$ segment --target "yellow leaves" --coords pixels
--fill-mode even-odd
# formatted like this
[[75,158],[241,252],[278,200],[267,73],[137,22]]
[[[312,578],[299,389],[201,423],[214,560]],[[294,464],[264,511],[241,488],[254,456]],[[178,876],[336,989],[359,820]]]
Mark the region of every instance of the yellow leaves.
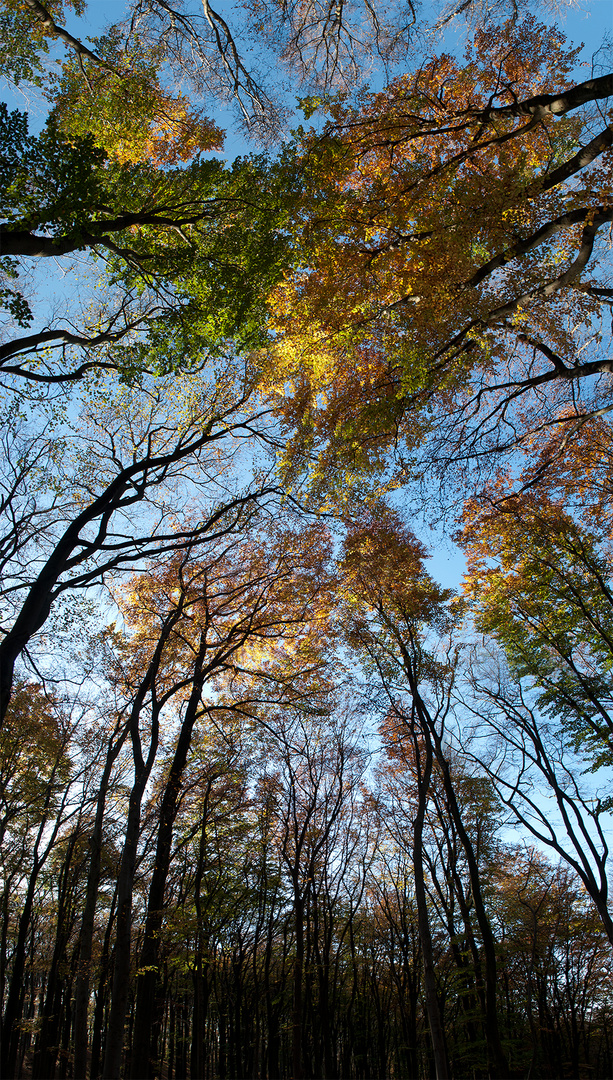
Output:
[[105,147],[121,164],[150,161],[155,165],[176,165],[190,160],[200,152],[222,149],[224,136],[222,131],[200,112],[192,110],[188,101],[182,94],[174,98],[160,94],[152,109],[148,127],[139,117],[135,122],[126,125],[124,131],[116,129],[113,138]]
[[[497,403],[508,385],[512,410],[521,410],[530,399],[530,380],[545,369],[547,348],[574,364],[565,315],[579,315],[585,328],[593,311],[583,295],[544,293],[539,285],[557,276],[576,250],[584,223],[555,228],[565,212],[598,200],[575,184],[543,190],[544,180],[559,163],[572,159],[586,121],[579,114],[532,124],[526,115],[506,115],[503,108],[533,94],[560,90],[575,51],[566,48],[562,36],[530,19],[477,33],[464,68],[448,56],[436,57],[416,73],[396,80],[380,93],[365,94],[357,107],[338,102],[324,133],[300,134],[306,192],[293,225],[298,266],[270,297],[271,381],[277,364],[279,385],[291,380],[294,390],[282,395],[283,417],[301,426],[287,457],[309,463],[311,480],[344,474],[354,478],[361,467],[373,469],[384,459],[386,446],[413,448],[435,414],[459,415],[461,426],[475,403],[468,424],[479,430],[478,409],[495,408],[484,430],[470,447],[493,442]],[[543,358],[530,354],[529,335],[544,341]],[[526,382],[526,397],[513,394],[517,378]]]
[[326,568],[330,552],[328,531],[319,524],[296,531],[280,528],[278,524],[269,523],[249,533],[239,534],[235,528],[209,546],[205,542],[191,552],[179,551],[162,562],[158,560],[146,573],[137,575],[115,598],[129,631],[124,669],[138,670],[156,645],[161,624],[174,613],[178,613],[164,649],[164,679],[175,679],[188,670],[205,634],[206,658],[211,693],[216,694],[231,680],[231,693],[259,679],[284,681],[323,662],[333,629],[330,617],[334,601]]
[[158,166],[170,166],[191,160],[197,153],[223,148],[223,132],[183,94],[161,85],[160,59],[155,49],[147,48],[137,41],[133,56],[123,52],[112,32],[100,43],[107,68],[88,68],[86,84],[79,69],[70,61],[65,65],[54,102],[54,115],[65,134],[82,135],[90,131],[98,144],[121,165],[149,162]]
[[468,501],[464,513],[464,526],[458,539],[467,554],[468,573],[463,584],[463,591],[476,602],[479,612],[495,610],[500,602],[504,606],[521,580],[532,581],[535,565],[547,565],[549,558],[556,559],[563,553],[582,543],[577,525],[558,503],[551,500],[542,493],[529,493],[499,501],[492,506],[489,499]]

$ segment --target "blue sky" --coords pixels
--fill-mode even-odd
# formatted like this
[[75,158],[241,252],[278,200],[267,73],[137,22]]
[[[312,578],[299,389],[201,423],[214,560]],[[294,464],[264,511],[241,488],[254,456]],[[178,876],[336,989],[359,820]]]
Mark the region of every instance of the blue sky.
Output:
[[[573,6],[563,6],[557,14],[543,10],[536,13],[544,22],[556,22],[572,42],[585,44],[581,56],[584,64],[576,70],[577,81],[582,81],[593,74],[599,74],[613,66],[613,0],[586,0]],[[449,538],[413,523],[422,540],[433,552],[428,568],[432,575],[446,587],[457,587],[464,568],[464,560]],[[66,25],[71,32],[82,37],[95,37],[110,23],[121,20],[127,8],[125,0],[96,0],[88,5],[83,18],[68,17]],[[46,103],[25,91],[5,89],[4,97],[10,107],[30,110],[32,131],[36,131],[44,123]],[[241,134],[232,130],[232,118],[229,110],[219,111],[212,102],[210,112],[216,115],[221,125],[228,128],[225,155],[231,159],[254,148]],[[439,51],[443,48],[462,53],[466,27],[459,24],[449,28],[440,43],[431,42],[431,48]],[[220,3],[220,11],[227,10],[228,21],[234,23],[231,6]],[[382,80],[372,78],[373,86]],[[57,51],[59,57],[63,52],[63,47]],[[424,4],[423,14],[429,9]],[[297,124],[302,119],[298,113]]]
[[[613,0],[580,0],[576,4],[561,3],[559,11],[553,12],[554,0],[548,10],[543,6],[534,10],[537,17],[548,23],[557,23],[574,43],[583,42],[582,59],[585,65],[577,69],[577,79],[582,80],[590,77],[592,56],[599,50],[603,50],[596,57],[596,66],[609,68],[613,61]],[[107,26],[122,19],[128,6],[125,0],[94,0],[87,5],[83,17],[79,18],[70,13],[66,21],[67,30],[83,38],[96,37]],[[32,131],[38,130],[44,121],[47,105],[28,90],[13,90],[5,84],[1,92],[9,107],[30,110]],[[240,154],[248,153],[253,147],[240,133],[232,130],[232,118],[229,110],[222,113],[212,102],[211,110],[227,128],[226,156],[233,158]],[[432,42],[432,48],[462,52],[466,26],[460,22],[451,25],[439,43]],[[231,26],[236,23],[235,7],[222,1],[215,6],[225,14]],[[378,85],[381,80],[373,73],[370,79],[372,86]],[[245,54],[258,55],[246,42]],[[441,5],[432,6],[432,22]],[[426,19],[429,5],[423,4],[422,17]],[[58,56],[63,55],[63,46],[58,52]],[[275,62],[271,56],[267,62]]]

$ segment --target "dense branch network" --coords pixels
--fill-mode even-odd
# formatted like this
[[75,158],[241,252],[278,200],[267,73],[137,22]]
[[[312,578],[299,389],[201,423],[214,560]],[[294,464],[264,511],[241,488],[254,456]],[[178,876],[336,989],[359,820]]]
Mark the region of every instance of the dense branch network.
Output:
[[[278,326],[300,358],[300,409],[313,417],[309,438],[321,457],[342,455],[342,427],[362,423],[375,453],[376,434],[367,415],[372,401],[390,402],[381,413],[380,446],[406,438],[409,457],[422,442],[424,463],[478,462],[524,443],[541,427],[539,392],[550,384],[552,408],[561,381],[568,384],[578,418],[608,408],[608,397],[581,407],[578,387],[611,372],[609,355],[584,356],[590,321],[599,322],[608,284],[587,276],[596,263],[597,241],[613,219],[610,199],[612,124],[586,140],[592,119],[573,115],[608,99],[613,85],[612,75],[591,79],[562,91],[521,97],[517,69],[505,76],[516,40],[505,57],[498,42],[500,69],[494,79],[491,66],[474,54],[465,73],[446,55],[371,97],[359,109],[337,106],[322,136],[304,136],[302,163],[327,197],[323,214],[313,197],[313,219],[301,233],[317,269],[308,266],[278,292]],[[317,404],[317,369],[323,369],[333,386],[326,409]],[[534,52],[534,69],[547,60],[530,21],[522,31]],[[568,424],[566,410],[557,405],[561,425]],[[481,35],[481,48],[493,46],[493,38]],[[430,426],[424,409],[438,418]]]

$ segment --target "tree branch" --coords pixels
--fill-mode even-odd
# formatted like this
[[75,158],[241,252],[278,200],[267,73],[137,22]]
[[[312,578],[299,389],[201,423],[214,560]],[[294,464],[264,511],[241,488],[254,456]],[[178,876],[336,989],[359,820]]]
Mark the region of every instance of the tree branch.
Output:
[[87,58],[100,67],[112,73],[116,73],[114,68],[108,64],[100,57],[62,27],[57,24],[49,12],[39,0],[22,0],[32,12],[39,22],[55,36],[61,40],[77,54],[84,76],[87,77],[81,63],[83,58]]
[[613,95],[613,72],[574,86],[565,91],[550,95],[542,94],[504,106],[490,106],[481,110],[464,110],[456,115],[470,115],[485,123],[495,118],[531,116],[539,120],[549,116],[561,116],[590,102],[603,99]]

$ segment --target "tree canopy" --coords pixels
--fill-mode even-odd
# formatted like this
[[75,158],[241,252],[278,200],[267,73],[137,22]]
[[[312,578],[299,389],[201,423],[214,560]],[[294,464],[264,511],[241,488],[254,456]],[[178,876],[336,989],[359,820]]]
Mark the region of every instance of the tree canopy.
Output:
[[[585,51],[546,10],[468,0],[456,6],[251,0],[213,8],[206,0],[129,0],[122,5],[0,0],[0,57],[8,91],[0,110],[0,572],[0,1071],[7,1080],[202,1080],[206,1078],[576,1078],[609,1075],[613,1066],[610,872],[613,699],[611,380],[612,79],[605,46],[585,68]],[[451,533],[465,558],[465,579],[450,589],[427,560]]]

